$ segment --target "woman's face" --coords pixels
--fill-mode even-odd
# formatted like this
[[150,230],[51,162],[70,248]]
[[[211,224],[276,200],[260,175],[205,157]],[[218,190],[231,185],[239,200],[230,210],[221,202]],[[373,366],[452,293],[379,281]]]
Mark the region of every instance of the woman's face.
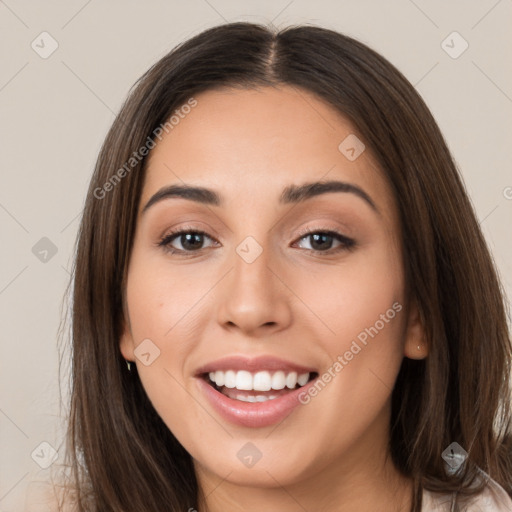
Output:
[[[158,414],[190,454],[202,481],[271,487],[296,483],[306,479],[381,465],[387,450],[391,392],[403,357],[420,358],[426,356],[415,309],[405,303],[404,277],[397,212],[389,187],[353,125],[320,100],[304,90],[285,86],[274,89],[209,91],[196,96],[197,104],[151,150],[140,206],[126,289],[127,322],[120,346],[125,359],[134,360],[143,385]],[[204,187],[208,192],[186,191],[185,187]],[[332,188],[309,184],[331,182]]]

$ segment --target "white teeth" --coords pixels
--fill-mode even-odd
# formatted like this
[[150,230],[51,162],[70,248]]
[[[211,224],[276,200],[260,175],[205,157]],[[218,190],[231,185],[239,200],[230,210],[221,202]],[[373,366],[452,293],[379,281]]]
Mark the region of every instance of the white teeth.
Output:
[[251,373],[247,371],[238,371],[236,374],[236,383],[235,387],[240,390],[251,390],[253,387],[253,379]]
[[299,386],[303,386],[308,382],[309,378],[309,373],[305,373],[307,374],[300,374],[297,379]]
[[236,374],[233,370],[228,370],[224,375],[224,385],[228,388],[235,388],[236,386]]
[[270,373],[267,371],[257,372],[254,376],[253,385],[253,389],[259,391],[268,391],[271,389],[271,385],[272,379]]
[[260,395],[252,396],[254,395],[247,395],[239,394],[236,396],[236,400],[247,402],[255,403],[256,402],[263,402],[277,398],[277,396],[275,395],[268,396]]
[[219,386],[223,386],[224,384],[224,372],[218,371],[217,370],[214,374],[214,376],[213,380],[210,373],[210,379],[215,382]]
[[286,377],[286,386],[290,389],[292,389],[296,387],[297,381],[297,373],[295,372],[290,372]]
[[245,402],[249,402],[253,403],[256,402],[256,396],[246,395],[237,395],[236,398],[236,400],[244,401]]
[[[219,387],[235,388],[244,391],[262,391],[281,390],[286,387],[290,389],[295,389],[297,385],[303,386],[309,381],[310,375],[309,373],[298,374],[294,372],[285,373],[284,371],[278,371],[273,374],[267,371],[261,371],[253,373],[243,370],[239,371],[230,370],[226,371],[221,371],[209,372],[209,379]],[[262,397],[264,395],[257,395]]]
[[[272,377],[271,387],[275,390],[279,390],[284,389],[284,388],[286,384],[286,380],[285,373],[282,371],[277,371]],[[304,374],[308,376],[310,375],[308,374]]]

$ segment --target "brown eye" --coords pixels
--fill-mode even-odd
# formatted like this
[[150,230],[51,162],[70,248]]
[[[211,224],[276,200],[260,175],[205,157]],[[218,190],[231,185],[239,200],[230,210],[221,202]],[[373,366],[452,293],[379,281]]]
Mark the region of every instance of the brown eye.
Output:
[[206,239],[213,240],[205,232],[198,230],[180,230],[167,235],[162,239],[158,245],[163,247],[173,253],[178,253],[197,252],[205,248],[204,245]]
[[301,237],[300,240],[305,240],[309,241],[309,247],[302,247],[318,253],[332,253],[353,248],[355,245],[355,241],[346,237],[340,233],[331,230],[323,231],[318,230],[316,231],[306,231],[306,235]]

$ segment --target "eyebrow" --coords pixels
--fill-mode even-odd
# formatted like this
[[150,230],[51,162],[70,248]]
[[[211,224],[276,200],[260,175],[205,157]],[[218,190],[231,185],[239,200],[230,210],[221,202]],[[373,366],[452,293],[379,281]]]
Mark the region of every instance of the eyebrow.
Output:
[[[279,203],[285,205],[287,204],[298,203],[323,194],[336,192],[347,193],[351,193],[364,200],[375,212],[380,213],[374,202],[368,194],[362,189],[354,184],[333,180],[329,181],[307,183],[300,185],[290,185],[284,188],[280,197]],[[164,187],[159,190],[151,197],[142,210],[142,213],[146,212],[150,207],[164,200],[177,197],[212,206],[222,206],[223,200],[219,193],[211,189],[203,187],[184,184],[180,185],[175,184]]]

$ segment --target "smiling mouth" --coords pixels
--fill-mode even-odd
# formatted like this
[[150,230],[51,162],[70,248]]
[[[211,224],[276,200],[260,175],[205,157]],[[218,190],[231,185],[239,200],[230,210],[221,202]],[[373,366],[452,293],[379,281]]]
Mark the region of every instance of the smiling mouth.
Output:
[[243,370],[238,371],[232,370],[225,371],[216,371],[203,374],[202,378],[217,391],[227,397],[237,401],[256,403],[276,399],[304,386],[319,375],[315,372],[309,372],[303,373],[279,371],[271,372],[267,371],[251,372]]

